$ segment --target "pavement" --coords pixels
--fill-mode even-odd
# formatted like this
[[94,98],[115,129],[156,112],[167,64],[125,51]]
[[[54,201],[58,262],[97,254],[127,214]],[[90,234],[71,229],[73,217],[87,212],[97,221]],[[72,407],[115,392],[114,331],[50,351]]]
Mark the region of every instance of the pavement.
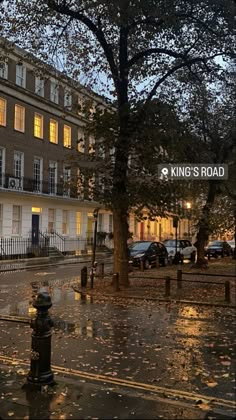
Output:
[[25,377],[25,372],[19,365],[12,368],[1,366],[0,379],[0,392],[1,396],[0,409],[0,419],[5,420],[10,418],[15,419],[82,419],[197,419],[236,419],[233,409],[226,411],[224,407],[211,407],[211,401],[198,399],[193,401],[186,396],[182,397],[165,394],[158,395],[153,391],[144,389],[127,388],[127,384],[114,385],[104,382],[97,383],[79,376],[73,377],[55,375],[56,384],[52,386],[44,386],[39,390],[27,386],[27,381]]
[[[212,419],[223,420],[236,418],[234,401],[227,399],[204,395],[184,391],[181,383],[176,385],[174,390],[168,387],[147,383],[139,382],[118,377],[113,377],[111,372],[106,377],[87,368],[87,372],[75,370],[71,368],[63,369],[59,364],[52,367],[55,377],[56,384],[52,387],[45,386],[38,390],[26,387],[29,368],[29,360],[12,357],[0,357],[0,420],[11,419],[109,419],[198,419]],[[159,299],[157,286],[154,293],[153,284],[149,285],[149,294],[144,292],[141,282],[138,286],[116,292],[109,286],[105,288],[109,299],[125,298],[150,300]],[[87,288],[86,293],[98,295],[101,291],[104,298],[104,290],[95,282],[94,291]],[[68,359],[74,356],[73,352],[69,346]],[[82,260],[68,259],[68,263],[82,262]],[[85,345],[87,351],[89,342],[86,338]],[[66,342],[73,339],[73,337],[65,337]],[[22,334],[23,329],[20,329],[18,335]],[[173,375],[173,370],[166,375]],[[172,302],[168,296],[166,300]],[[82,304],[82,308],[84,313],[85,308]],[[104,338],[99,340],[105,343]],[[84,263],[89,261],[85,258]],[[80,349],[82,343],[80,338]],[[65,261],[60,264],[64,265]]]

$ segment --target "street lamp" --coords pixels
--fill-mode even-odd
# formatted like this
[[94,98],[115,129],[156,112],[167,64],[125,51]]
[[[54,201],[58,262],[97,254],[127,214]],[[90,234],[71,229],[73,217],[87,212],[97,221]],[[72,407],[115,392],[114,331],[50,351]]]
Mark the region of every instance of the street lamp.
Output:
[[93,212],[94,222],[94,232],[93,243],[92,256],[92,260],[91,277],[91,288],[93,288],[94,273],[95,267],[95,262],[96,250],[97,232],[97,224],[98,218],[99,208],[95,208]]
[[188,239],[190,239],[190,224],[191,210],[192,206],[191,202],[186,202],[186,208],[188,211]]

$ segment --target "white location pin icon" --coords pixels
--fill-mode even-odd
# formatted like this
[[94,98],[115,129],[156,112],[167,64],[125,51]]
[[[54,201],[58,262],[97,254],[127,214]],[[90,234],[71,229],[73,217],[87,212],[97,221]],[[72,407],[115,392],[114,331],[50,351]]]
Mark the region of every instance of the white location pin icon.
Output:
[[161,172],[163,173],[161,174],[165,176],[168,175],[168,168],[162,168]]

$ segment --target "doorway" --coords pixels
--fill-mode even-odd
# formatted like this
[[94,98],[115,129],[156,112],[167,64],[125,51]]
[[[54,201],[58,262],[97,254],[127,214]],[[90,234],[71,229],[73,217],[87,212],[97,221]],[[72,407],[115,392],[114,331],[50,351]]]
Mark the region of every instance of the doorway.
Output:
[[32,245],[38,245],[39,243],[39,215],[35,214],[32,214]]

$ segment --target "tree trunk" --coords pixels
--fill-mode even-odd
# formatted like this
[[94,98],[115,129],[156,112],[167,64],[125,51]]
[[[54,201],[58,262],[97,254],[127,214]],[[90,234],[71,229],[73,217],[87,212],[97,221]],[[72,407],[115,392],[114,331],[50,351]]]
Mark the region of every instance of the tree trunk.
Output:
[[209,185],[207,199],[205,204],[203,208],[202,214],[198,225],[199,229],[198,229],[196,246],[197,250],[197,260],[196,265],[200,267],[207,264],[207,261],[205,257],[205,250],[204,248],[208,241],[209,235],[210,234],[209,219],[210,214],[216,195],[218,183],[218,181],[210,181],[212,180],[208,181]]
[[119,282],[121,286],[127,287],[129,286],[128,269],[128,254],[127,243],[128,231],[127,212],[125,212],[124,208],[114,208],[113,211],[114,240],[114,263],[113,272],[119,274]]

